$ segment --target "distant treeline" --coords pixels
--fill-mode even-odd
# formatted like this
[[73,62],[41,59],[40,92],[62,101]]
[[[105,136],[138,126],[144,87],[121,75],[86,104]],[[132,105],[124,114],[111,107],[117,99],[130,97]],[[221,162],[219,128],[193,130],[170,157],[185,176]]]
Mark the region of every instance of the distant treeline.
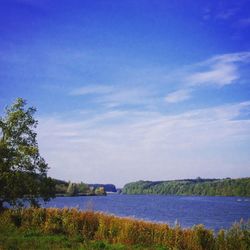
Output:
[[250,178],[246,178],[232,179],[228,178],[224,179],[204,179],[197,177],[199,178],[193,179],[176,180],[168,181],[139,181],[126,184],[122,190],[122,194],[151,194],[174,195],[190,195],[213,196],[250,196]]
[[116,187],[112,184],[87,184],[82,182],[78,183],[67,182],[65,181],[54,179],[56,190],[56,195],[59,196],[69,196],[88,195],[106,195],[106,192],[117,192]]

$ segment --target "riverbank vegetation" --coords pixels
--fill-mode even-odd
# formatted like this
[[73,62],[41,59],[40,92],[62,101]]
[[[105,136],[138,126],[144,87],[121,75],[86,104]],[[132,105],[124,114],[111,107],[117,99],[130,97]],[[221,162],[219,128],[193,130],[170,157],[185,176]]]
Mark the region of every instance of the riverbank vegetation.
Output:
[[151,194],[174,195],[192,195],[215,196],[241,196],[250,197],[250,178],[246,178],[232,179],[228,178],[224,179],[207,179],[197,178],[195,179],[191,179],[168,181],[139,181],[126,184],[122,190],[122,194]]
[[244,224],[240,223],[235,225],[230,229],[226,231],[222,230],[216,234],[211,230],[206,229],[201,225],[197,225],[190,229],[184,229],[179,226],[171,227],[165,224],[158,224],[126,218],[122,218],[90,211],[79,211],[76,209],[28,208],[30,209],[17,209],[19,210],[8,209],[0,214],[0,249],[35,249],[54,249],[161,249],[210,250],[245,250],[249,249],[250,243],[250,224]]
[[106,195],[107,192],[117,192],[115,185],[111,184],[87,184],[82,182],[78,183],[68,182],[62,180],[54,179],[53,180],[55,183],[56,192],[56,196],[83,196],[102,195]]
[[106,195],[106,192],[103,186],[98,187],[94,188],[91,186],[82,182],[80,183],[67,182],[59,180],[55,180],[56,186],[56,196],[83,196],[102,195]]

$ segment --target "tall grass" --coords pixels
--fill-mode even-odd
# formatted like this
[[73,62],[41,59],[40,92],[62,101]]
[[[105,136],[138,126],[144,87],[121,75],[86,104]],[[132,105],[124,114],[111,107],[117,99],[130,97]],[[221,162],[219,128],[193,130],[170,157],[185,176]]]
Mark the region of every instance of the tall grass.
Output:
[[159,224],[136,220],[128,218],[122,218],[90,211],[80,211],[76,209],[34,208],[15,210],[9,209],[0,214],[0,223],[16,227],[23,231],[34,230],[50,235],[58,234],[73,237],[80,237],[85,241],[104,241],[113,244],[123,244],[128,246],[139,245],[147,247],[161,246],[167,249],[204,250],[245,250],[250,249],[250,223],[246,224],[240,223],[235,225],[230,229],[226,231],[222,230],[216,234],[211,230],[205,229],[202,225],[198,225],[190,229],[183,229],[179,226],[171,227],[165,224]]

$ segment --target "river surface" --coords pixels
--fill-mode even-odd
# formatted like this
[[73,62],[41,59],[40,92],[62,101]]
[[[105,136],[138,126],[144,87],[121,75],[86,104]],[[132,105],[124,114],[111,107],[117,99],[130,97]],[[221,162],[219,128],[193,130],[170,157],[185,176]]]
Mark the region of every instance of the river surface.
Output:
[[215,197],[193,196],[174,196],[152,195],[118,195],[113,194],[105,196],[93,196],[89,197],[85,196],[73,197],[58,197],[52,200],[43,206],[48,207],[55,207],[59,208],[70,207],[77,207],[82,210],[90,210],[99,211],[119,216],[131,217],[144,220],[165,223],[173,226],[177,222],[183,227],[191,227],[196,224],[203,224],[207,227],[217,231],[221,228],[229,228],[235,221],[246,220],[250,219],[250,198],[234,197]]

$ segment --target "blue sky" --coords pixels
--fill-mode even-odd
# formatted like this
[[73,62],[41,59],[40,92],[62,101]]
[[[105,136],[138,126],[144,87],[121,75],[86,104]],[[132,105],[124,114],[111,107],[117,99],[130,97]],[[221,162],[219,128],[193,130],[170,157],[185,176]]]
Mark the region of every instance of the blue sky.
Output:
[[0,0],[0,110],[21,96],[38,109],[36,116],[39,121],[38,138],[41,153],[50,166],[49,175],[66,180],[117,184],[119,187],[128,182],[141,179],[158,180],[203,177],[243,177],[250,176],[250,13],[250,1],[196,1],[96,0],[77,1],[50,0]]

